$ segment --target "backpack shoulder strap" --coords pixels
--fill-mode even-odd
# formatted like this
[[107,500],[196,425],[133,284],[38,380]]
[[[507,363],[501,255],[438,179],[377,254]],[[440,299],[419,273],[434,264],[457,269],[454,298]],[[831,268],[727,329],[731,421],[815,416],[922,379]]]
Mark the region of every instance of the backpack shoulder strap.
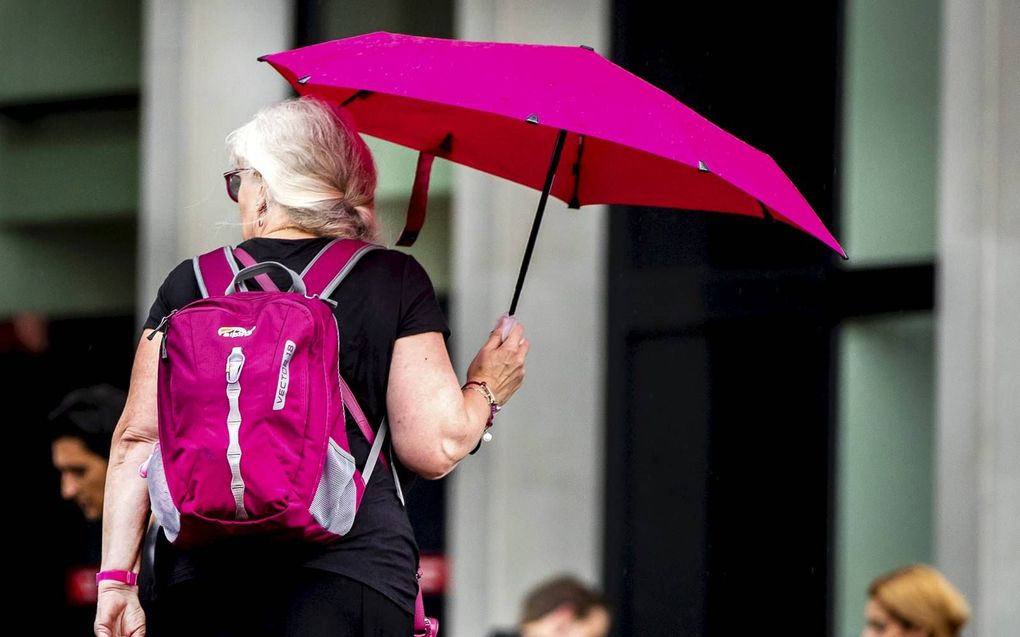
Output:
[[238,271],[237,265],[233,258],[230,246],[224,246],[192,258],[196,279],[203,298],[223,295]]
[[[233,251],[235,256],[242,266],[246,268],[256,265],[257,261],[246,251],[240,247],[236,247]],[[255,280],[260,286],[263,291],[279,291],[279,289],[267,274],[260,274],[255,277]],[[246,289],[243,282],[239,284]]]
[[329,297],[362,257],[370,251],[384,248],[378,245],[350,239],[335,239],[326,245],[312,260],[301,273],[308,294],[316,294],[324,298]]
[[[316,294],[321,298],[328,298],[350,272],[361,258],[369,252],[384,248],[378,245],[351,239],[335,239],[327,244],[311,261],[301,273],[301,277],[306,287],[307,294]],[[372,448],[361,476],[367,486],[376,462],[392,471],[398,496],[403,506],[404,499],[395,465],[392,461],[388,462],[382,448],[389,429],[385,419],[380,424],[378,432],[373,431],[357,400],[343,376],[339,378],[342,402],[354,418],[361,432]]]

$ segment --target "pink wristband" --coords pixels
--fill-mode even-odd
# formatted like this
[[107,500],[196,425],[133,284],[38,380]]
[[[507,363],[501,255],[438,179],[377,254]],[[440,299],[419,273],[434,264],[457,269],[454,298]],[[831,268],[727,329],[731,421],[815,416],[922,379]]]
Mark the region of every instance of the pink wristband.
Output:
[[137,585],[137,574],[131,571],[117,570],[109,570],[98,572],[95,577],[97,586],[101,581],[110,580],[125,583],[132,586]]

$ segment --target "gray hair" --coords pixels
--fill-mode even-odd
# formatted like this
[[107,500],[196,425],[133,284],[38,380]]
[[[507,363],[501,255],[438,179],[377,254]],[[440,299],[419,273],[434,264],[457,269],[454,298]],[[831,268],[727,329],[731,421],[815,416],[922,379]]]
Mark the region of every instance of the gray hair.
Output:
[[374,195],[377,177],[371,153],[345,112],[314,98],[302,97],[281,102],[260,110],[251,121],[229,134],[226,140],[232,164],[237,168],[252,168],[262,176],[268,203],[280,206],[296,226],[315,235],[376,241],[377,227],[374,209]]

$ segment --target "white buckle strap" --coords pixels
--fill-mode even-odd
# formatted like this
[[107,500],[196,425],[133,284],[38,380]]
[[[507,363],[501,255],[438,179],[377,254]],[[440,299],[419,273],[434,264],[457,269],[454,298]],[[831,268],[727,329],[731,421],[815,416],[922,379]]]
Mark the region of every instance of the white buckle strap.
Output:
[[232,476],[231,489],[235,503],[235,520],[248,520],[248,515],[243,502],[245,486],[240,470],[240,462],[242,453],[239,441],[239,431],[241,424],[241,415],[239,409],[239,398],[241,391],[239,380],[245,360],[241,347],[234,347],[227,359],[226,368],[226,391],[229,403],[230,409],[227,419],[227,426],[229,437],[229,445],[226,453]]
[[[384,418],[381,423],[362,472],[362,476],[366,489],[368,485],[382,451],[384,441],[388,433],[388,421]],[[390,463],[396,488],[397,494],[402,506],[405,504],[404,496],[402,490],[399,477],[393,457],[391,445]]]
[[362,473],[363,482],[367,488],[382,450],[383,444],[388,432],[388,425],[385,418],[381,423],[377,434],[365,463]]

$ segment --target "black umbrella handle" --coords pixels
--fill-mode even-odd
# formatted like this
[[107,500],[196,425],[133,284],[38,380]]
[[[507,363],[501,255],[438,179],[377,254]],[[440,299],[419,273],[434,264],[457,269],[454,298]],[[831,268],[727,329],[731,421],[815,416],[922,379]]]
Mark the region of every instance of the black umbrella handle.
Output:
[[546,205],[567,135],[567,130],[560,130],[557,139],[553,154],[539,202],[516,285],[515,291],[509,312],[510,318],[515,315],[522,289],[534,248]]

